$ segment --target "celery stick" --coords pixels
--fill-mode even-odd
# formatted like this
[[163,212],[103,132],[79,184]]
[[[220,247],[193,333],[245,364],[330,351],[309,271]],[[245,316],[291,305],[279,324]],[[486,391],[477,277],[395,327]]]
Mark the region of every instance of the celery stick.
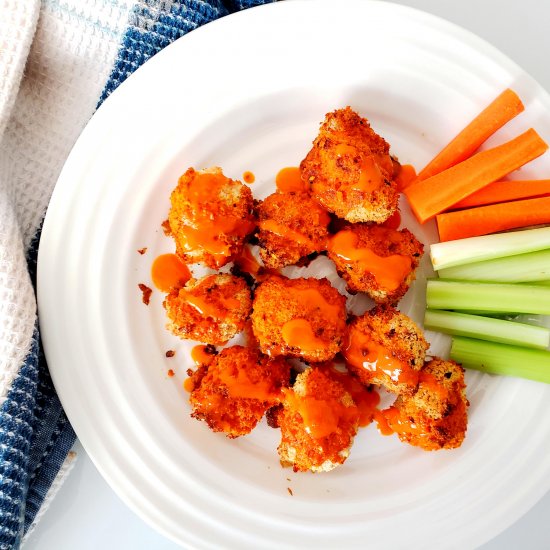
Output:
[[431,245],[430,255],[433,267],[437,271],[441,269],[470,263],[531,252],[550,248],[550,227],[501,233],[438,243]]
[[479,281],[506,282],[525,282],[540,281],[550,279],[550,249],[500,258],[440,269],[438,273],[441,278],[448,279],[457,279]]
[[435,279],[429,279],[427,285],[426,299],[428,308],[434,309],[479,311],[514,313],[550,314],[550,287],[521,284],[491,283],[481,282],[470,282]]
[[550,345],[550,329],[504,320],[453,312],[427,309],[425,313],[424,328],[457,336],[462,336],[514,345],[544,349]]
[[506,320],[513,321],[519,323],[546,328],[550,328],[550,317],[546,315],[520,314],[515,314],[513,315],[504,315],[502,318]]
[[550,383],[550,352],[542,350],[525,348],[492,342],[454,336],[449,357],[466,368],[478,370],[489,373],[519,377],[547,383]]

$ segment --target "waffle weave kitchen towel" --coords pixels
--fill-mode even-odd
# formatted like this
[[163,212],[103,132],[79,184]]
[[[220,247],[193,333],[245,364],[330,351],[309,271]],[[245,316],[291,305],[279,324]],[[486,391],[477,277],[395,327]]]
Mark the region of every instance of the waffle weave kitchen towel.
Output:
[[265,0],[0,0],[0,550],[19,548],[42,514],[74,462],[76,456],[71,450],[76,437],[55,392],[41,348],[35,297],[36,259],[41,225],[53,187],[72,146],[97,107],[134,71],[152,56],[178,38],[204,24],[233,12],[274,1]]

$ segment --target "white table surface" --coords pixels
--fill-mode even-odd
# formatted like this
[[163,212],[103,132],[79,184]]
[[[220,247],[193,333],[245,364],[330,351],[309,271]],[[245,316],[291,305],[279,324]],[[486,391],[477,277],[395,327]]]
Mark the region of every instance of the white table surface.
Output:
[[[24,550],[175,550],[178,546],[157,533],[126,507],[100,476],[81,445],[77,443],[75,447],[78,457],[76,465],[36,528],[24,545]],[[472,31],[494,45],[520,65],[550,92],[550,0],[401,0],[397,2],[438,15]],[[522,518],[494,539],[482,546],[480,550],[550,550],[550,492]]]

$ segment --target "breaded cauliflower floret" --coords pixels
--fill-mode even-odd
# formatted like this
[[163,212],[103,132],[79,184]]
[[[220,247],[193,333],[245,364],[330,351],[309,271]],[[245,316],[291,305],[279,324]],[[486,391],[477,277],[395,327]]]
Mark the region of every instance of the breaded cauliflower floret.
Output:
[[391,392],[412,394],[417,388],[419,372],[424,362],[428,345],[420,328],[407,316],[391,306],[377,306],[351,322],[348,327],[343,353],[349,369],[359,377],[363,383],[381,385]]
[[239,346],[235,346],[221,350],[209,366],[202,366],[190,376],[193,388],[190,395],[190,402],[193,409],[191,416],[199,420],[205,421],[214,432],[224,432],[230,439],[249,433],[261,419],[266,411],[279,403],[282,397],[281,388],[288,386],[290,375],[290,365],[282,358],[271,359],[262,355],[256,350]]
[[351,446],[359,424],[359,412],[351,396],[342,385],[322,370],[314,366],[299,374],[292,389],[284,390],[284,402],[277,414],[277,423],[281,430],[281,442],[278,448],[279,455],[283,466],[292,466],[295,471],[308,471],[319,472],[328,471],[345,462],[349,455]]
[[166,327],[174,334],[184,339],[190,339],[214,345],[222,345],[243,329],[252,307],[251,291],[246,282],[243,278],[228,274],[215,274],[198,279],[192,279],[183,287],[172,291],[166,298],[164,304],[169,322]]
[[339,274],[347,283],[350,291],[365,292],[376,302],[395,304],[405,294],[415,277],[415,269],[417,268],[423,252],[423,246],[408,229],[397,230],[370,224],[353,224],[340,231],[329,240],[328,255],[333,261]]
[[327,212],[315,201],[310,197],[309,193],[281,193],[277,192],[269,196],[260,203],[257,209],[259,232],[258,237],[260,248],[260,256],[266,268],[277,269],[298,263],[301,259],[313,253],[325,250],[328,235],[327,228],[330,218]]
[[344,335],[346,319],[345,298],[330,283],[327,279],[306,278],[289,279],[282,276],[273,275],[266,278],[256,289],[251,317],[253,331],[262,352],[272,356],[283,355],[302,358],[307,361],[316,362],[329,360],[340,351]]
[[464,369],[455,362],[435,358],[425,364],[420,373],[418,390],[411,396],[400,395],[389,409],[382,412],[390,428],[397,433],[400,440],[427,450],[449,449],[459,447],[464,439],[467,427],[467,408],[469,404],[465,394]]
[[327,114],[312,148],[300,165],[302,179],[311,184],[312,196],[331,212],[351,222],[384,222],[396,211],[398,202],[398,189],[393,179],[394,173],[394,163],[389,155],[389,144],[371,128],[367,120],[361,117],[349,107]]
[[253,216],[253,197],[249,188],[238,181],[232,180],[224,176],[220,168],[215,168],[199,171],[189,168],[180,178],[170,197],[171,203],[168,220],[171,233],[176,243],[176,251],[185,263],[201,263],[211,268],[216,269],[226,264],[241,252],[246,236],[254,230],[255,226]]

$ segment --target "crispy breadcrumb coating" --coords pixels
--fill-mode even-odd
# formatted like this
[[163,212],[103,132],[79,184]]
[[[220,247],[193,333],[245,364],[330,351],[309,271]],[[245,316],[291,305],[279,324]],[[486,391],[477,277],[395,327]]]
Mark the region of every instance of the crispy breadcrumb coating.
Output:
[[282,193],[278,192],[269,196],[260,203],[257,209],[259,230],[258,237],[260,248],[260,256],[266,268],[277,269],[298,263],[301,259],[313,253],[325,250],[328,235],[327,228],[330,221],[329,215],[319,204],[310,197],[309,193]]
[[459,447],[464,439],[467,427],[467,408],[469,404],[465,394],[464,369],[453,361],[447,361],[437,358],[425,363],[421,371],[418,389],[412,396],[399,395],[392,407],[382,412],[389,426],[397,433],[400,440],[427,450],[449,449]]
[[396,303],[404,296],[415,276],[415,271],[418,266],[423,253],[423,246],[408,229],[397,230],[375,225],[361,223],[350,225],[332,237],[328,247],[328,256],[335,263],[338,274],[346,281],[350,290],[356,292],[364,292],[378,303]]
[[253,199],[251,190],[240,182],[232,180],[224,176],[220,168],[216,167],[206,170],[196,171],[190,167],[179,179],[178,184],[171,194],[171,206],[168,219],[171,233],[176,243],[176,252],[185,263],[202,263],[211,268],[216,269],[226,264],[239,254],[242,249],[245,239],[255,228],[253,216]]
[[390,305],[379,305],[354,320],[348,326],[343,353],[351,372],[355,373],[364,384],[379,384],[391,392],[412,394],[417,387],[419,372],[424,362],[426,351],[429,347],[420,328],[407,316]]
[[251,291],[246,282],[243,278],[228,274],[215,274],[198,279],[192,279],[183,287],[172,291],[166,298],[164,304],[169,322],[166,327],[174,334],[184,339],[189,339],[215,345],[222,345],[243,329],[252,307]]
[[371,128],[367,120],[361,117],[349,107],[327,114],[312,148],[300,165],[303,180],[311,184],[312,195],[328,210],[351,222],[384,222],[396,211],[398,202],[398,191],[394,178],[394,164],[389,154],[389,144]]
[[190,402],[193,410],[191,417],[205,421],[214,432],[224,432],[230,439],[249,433],[257,424],[268,409],[280,403],[282,397],[281,389],[289,385],[290,365],[282,358],[270,359],[256,350],[239,346],[222,349],[209,366],[203,365],[191,376],[192,388]]
[[283,406],[277,411],[277,423],[281,430],[281,442],[278,448],[282,466],[292,466],[295,471],[308,471],[319,472],[328,471],[345,462],[349,455],[351,446],[359,424],[359,412],[351,396],[342,385],[321,369],[312,367],[299,374],[292,389],[284,390]]
[[302,358],[307,361],[316,362],[330,360],[340,349],[343,341],[346,320],[345,297],[332,287],[328,279],[304,278],[291,279],[281,276],[273,275],[266,278],[256,289],[251,317],[253,331],[262,352],[272,356],[283,355]]

